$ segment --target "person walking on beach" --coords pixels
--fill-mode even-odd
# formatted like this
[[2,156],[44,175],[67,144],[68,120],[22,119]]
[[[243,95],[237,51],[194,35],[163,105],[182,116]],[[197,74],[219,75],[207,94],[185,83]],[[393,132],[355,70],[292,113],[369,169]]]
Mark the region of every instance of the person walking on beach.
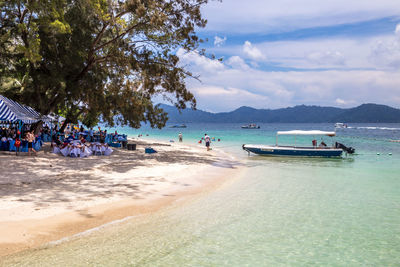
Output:
[[182,142],[183,141],[183,137],[182,133],[179,133],[178,138],[179,138],[179,142]]
[[211,140],[210,138],[206,133],[204,139],[207,150],[208,152],[210,150],[210,146]]
[[28,132],[26,136],[26,138],[28,142],[28,156],[30,156],[32,152],[36,152],[33,148],[33,143],[35,139],[35,135],[33,134],[33,130],[32,132]]

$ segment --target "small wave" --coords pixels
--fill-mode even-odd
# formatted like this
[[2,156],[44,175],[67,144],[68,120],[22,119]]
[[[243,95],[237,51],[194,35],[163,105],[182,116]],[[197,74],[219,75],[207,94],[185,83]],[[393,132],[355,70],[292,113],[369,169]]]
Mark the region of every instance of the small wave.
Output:
[[92,228],[76,234],[62,238],[58,240],[52,241],[49,242],[44,245],[45,247],[49,247],[58,245],[72,240],[81,237],[86,236],[93,233],[101,230],[111,225],[118,224],[119,224],[126,221],[136,217],[138,217],[141,215],[137,215],[133,216],[128,216],[121,219],[112,221],[104,224],[97,227]]
[[369,126],[371,127],[365,126],[367,127],[348,127],[346,128],[353,129],[360,129],[375,130],[386,130],[395,131],[400,130],[400,128],[383,127],[377,127]]

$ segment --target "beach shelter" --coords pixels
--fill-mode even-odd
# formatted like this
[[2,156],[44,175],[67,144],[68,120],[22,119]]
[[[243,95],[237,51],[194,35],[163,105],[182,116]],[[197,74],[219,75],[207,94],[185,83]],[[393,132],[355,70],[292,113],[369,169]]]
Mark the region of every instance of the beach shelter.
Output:
[[20,122],[30,124],[41,120],[45,121],[49,119],[45,116],[43,116],[30,107],[20,104],[12,100],[0,95],[0,122]]

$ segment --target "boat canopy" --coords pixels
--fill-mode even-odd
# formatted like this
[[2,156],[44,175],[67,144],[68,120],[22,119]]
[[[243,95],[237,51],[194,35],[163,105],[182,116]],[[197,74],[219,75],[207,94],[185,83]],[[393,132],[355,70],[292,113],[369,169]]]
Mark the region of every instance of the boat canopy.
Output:
[[336,133],[334,132],[323,131],[317,130],[311,130],[307,131],[303,130],[293,130],[291,131],[279,131],[278,130],[277,135],[320,135],[331,136],[331,137],[336,135]]

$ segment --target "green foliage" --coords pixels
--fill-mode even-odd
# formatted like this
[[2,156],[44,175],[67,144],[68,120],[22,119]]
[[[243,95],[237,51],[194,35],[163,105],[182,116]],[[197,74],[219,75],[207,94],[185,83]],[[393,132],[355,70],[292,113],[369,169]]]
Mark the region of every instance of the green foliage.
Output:
[[19,0],[0,1],[0,90],[4,95],[33,107],[43,114],[55,113],[64,116],[71,122],[81,120],[88,126],[95,125],[100,118],[112,126],[115,122],[114,118],[118,115],[116,122],[139,128],[141,122],[149,122],[152,127],[163,127],[167,119],[166,113],[159,107],[153,105],[151,98],[156,95],[174,96],[172,102],[180,109],[186,108],[186,102],[194,108],[196,103],[193,95],[186,88],[185,79],[193,75],[179,65],[179,60],[175,55],[176,50],[181,47],[189,51],[196,50],[200,41],[195,32],[195,27],[205,27],[206,21],[201,17],[200,9],[208,0],[74,0],[43,0],[39,1]]

